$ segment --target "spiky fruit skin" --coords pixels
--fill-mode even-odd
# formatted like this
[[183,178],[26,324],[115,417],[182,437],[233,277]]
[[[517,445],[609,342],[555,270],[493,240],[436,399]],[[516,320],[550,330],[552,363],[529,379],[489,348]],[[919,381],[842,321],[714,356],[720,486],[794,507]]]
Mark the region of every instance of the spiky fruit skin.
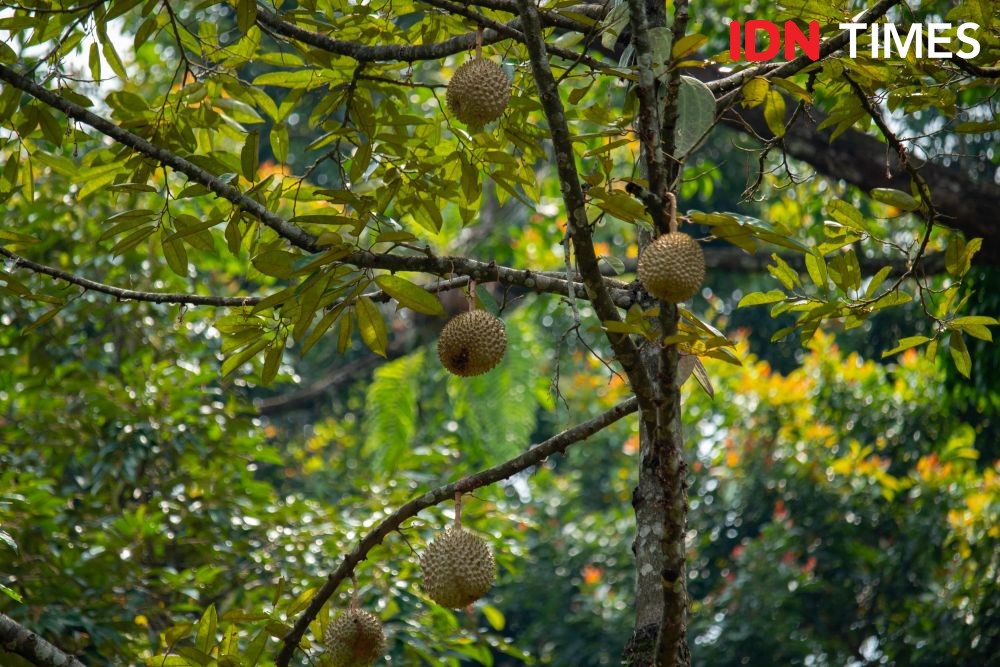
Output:
[[499,118],[508,104],[511,93],[511,81],[500,65],[490,60],[479,58],[474,58],[461,65],[454,73],[448,85],[446,99],[448,107],[452,114],[461,121],[472,127],[480,127]]
[[427,547],[420,559],[423,576],[423,588],[430,598],[442,606],[453,608],[463,608],[485,595],[493,585],[496,572],[494,557],[487,543],[480,537],[462,528],[451,527],[438,535]]
[[675,303],[686,301],[696,294],[701,287],[705,277],[705,266],[704,255],[700,245],[689,235],[679,232],[671,232],[660,236],[645,248],[638,261],[638,277],[647,292],[658,298]]
[[473,376],[485,373],[495,367],[503,358],[506,347],[506,333],[503,321],[484,310],[472,310],[460,314],[451,319],[442,330],[438,343],[438,355],[447,370],[459,376]]
[[331,667],[369,667],[385,654],[385,639],[382,624],[376,616],[364,610],[358,609],[348,609],[328,624],[324,638],[324,642],[328,648]]

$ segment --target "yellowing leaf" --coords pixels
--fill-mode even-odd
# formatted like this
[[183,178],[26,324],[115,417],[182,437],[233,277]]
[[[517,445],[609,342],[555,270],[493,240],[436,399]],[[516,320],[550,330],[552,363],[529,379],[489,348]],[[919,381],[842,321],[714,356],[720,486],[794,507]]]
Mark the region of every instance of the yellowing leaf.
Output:
[[755,77],[743,84],[742,91],[744,100],[743,105],[748,108],[758,106],[764,102],[770,89],[770,85],[767,79],[759,77]]
[[903,351],[909,349],[919,346],[931,340],[929,337],[923,336],[913,336],[900,339],[899,344],[894,348],[882,353],[882,358],[884,358]]
[[422,287],[398,276],[392,275],[381,275],[375,278],[376,284],[389,295],[398,301],[400,305],[420,313],[431,315],[444,315],[444,309],[439,299]]
[[877,201],[893,206],[904,211],[912,211],[920,207],[920,202],[908,193],[902,191],[888,188],[876,188],[870,191],[871,197]]
[[771,89],[766,95],[764,112],[765,120],[769,128],[777,138],[785,135],[785,122],[786,108],[784,100],[780,92]]
[[768,304],[783,301],[787,298],[785,293],[779,290],[771,290],[765,293],[763,292],[753,292],[746,295],[739,301],[737,307],[742,308],[740,307]]
[[957,369],[964,377],[969,378],[971,374],[971,358],[964,340],[964,338],[960,332],[955,331],[950,334],[950,353]]
[[357,315],[359,331],[363,342],[375,353],[385,357],[388,340],[386,325],[377,307],[369,297],[359,297],[355,310]]

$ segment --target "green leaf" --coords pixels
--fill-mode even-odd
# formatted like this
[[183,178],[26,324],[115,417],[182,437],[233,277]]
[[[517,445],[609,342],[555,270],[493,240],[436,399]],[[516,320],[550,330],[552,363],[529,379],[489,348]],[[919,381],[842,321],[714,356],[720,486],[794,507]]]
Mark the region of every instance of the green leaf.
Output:
[[784,285],[786,289],[790,290],[797,285],[801,285],[799,277],[796,271],[789,266],[779,255],[773,252],[771,256],[775,264],[767,267],[768,272],[780,281]]
[[626,272],[626,267],[624,261],[617,257],[614,256],[602,255],[598,258],[599,262],[603,262],[612,270],[615,275],[620,275]]
[[882,353],[882,358],[884,358],[918,346],[928,342],[933,339],[925,336],[913,336],[900,339],[897,347]]
[[249,667],[255,667],[258,663],[263,652],[266,647],[269,636],[265,631],[261,630],[253,639],[248,646],[244,653],[245,664]]
[[866,289],[865,296],[866,299],[870,299],[874,296],[878,289],[892,271],[892,266],[884,266],[871,279]]
[[903,191],[887,188],[876,188],[870,191],[871,197],[877,201],[893,206],[904,211],[912,211],[918,209],[920,205],[919,201],[909,194]]
[[244,363],[252,358],[259,352],[266,347],[269,341],[264,335],[263,330],[260,330],[260,337],[253,343],[239,352],[227,358],[222,364],[221,371],[223,378],[231,374]]
[[953,319],[949,321],[949,325],[954,326],[962,326],[971,324],[987,326],[997,326],[1000,322],[996,318],[987,316],[961,316]]
[[197,626],[196,646],[204,653],[209,654],[216,643],[216,636],[218,619],[215,605],[211,604],[204,612]]
[[623,2],[615,6],[605,17],[600,27],[601,33],[601,44],[606,49],[612,49],[621,33],[629,21],[629,8],[627,3]]
[[780,329],[773,334],[770,340],[772,343],[777,342],[783,339],[793,332],[795,331],[796,327],[792,326],[788,326]]
[[827,288],[828,280],[828,273],[825,260],[821,254],[814,250],[804,256],[806,269],[809,275],[814,284],[823,289]]
[[280,366],[285,346],[286,338],[280,338],[267,348],[261,375],[261,383],[265,386],[269,385],[275,378]]
[[863,232],[867,231],[864,218],[860,211],[854,206],[842,200],[834,199],[828,206],[828,210],[830,214],[836,221],[849,228]]
[[785,133],[785,123],[786,107],[783,97],[779,91],[773,89],[768,91],[765,100],[764,114],[766,123],[776,137],[783,137]]
[[681,75],[677,98],[677,107],[678,117],[674,135],[675,143],[675,153],[679,158],[688,155],[698,146],[715,124],[715,97],[706,84],[692,77]]
[[323,316],[301,343],[301,354],[304,356],[322,337],[339,318],[345,311],[345,304],[341,303],[327,312]]
[[184,278],[188,278],[188,257],[184,246],[181,241],[174,239],[167,239],[162,242],[163,255],[170,269],[179,276]]
[[505,626],[505,617],[501,610],[490,604],[483,604],[481,609],[488,622],[493,629],[499,632],[503,630]]
[[113,255],[120,255],[134,248],[150,236],[156,231],[157,227],[153,225],[147,225],[139,229],[120,241],[113,247],[111,251]]
[[783,301],[787,298],[786,294],[779,290],[772,290],[767,292],[755,292],[745,295],[739,302],[737,307],[743,307],[767,304]]
[[236,0],[237,20],[237,25],[240,31],[244,34],[248,33],[255,23],[257,13],[256,0]]
[[288,135],[288,127],[282,124],[279,124],[272,127],[270,134],[270,144],[275,157],[280,163],[287,163],[289,142]]
[[91,76],[94,81],[101,81],[101,58],[98,43],[95,41],[90,44],[88,62]]
[[260,143],[260,134],[258,130],[254,130],[248,133],[246,141],[241,150],[241,169],[243,177],[251,182],[256,181],[259,157]]
[[23,603],[23,597],[18,593],[12,589],[0,583],[0,592],[14,600],[20,603]]
[[650,69],[654,77],[666,84],[666,78],[670,71],[671,53],[671,46],[673,38],[673,31],[668,26],[657,26],[649,28],[650,57],[651,55]]
[[429,292],[424,288],[396,275],[380,275],[375,278],[376,284],[389,295],[398,301],[400,305],[423,314],[440,316],[444,316],[444,308],[437,296]]
[[127,73],[123,63],[113,45],[112,40],[104,39],[102,43],[102,51],[104,58],[108,63],[116,75],[123,80],[127,80]]
[[952,319],[945,324],[948,328],[954,330],[959,330],[973,337],[992,342],[993,338],[992,333],[988,328],[990,326],[995,326],[999,323],[995,318],[984,316],[966,316]]
[[358,300],[355,310],[358,320],[359,331],[363,341],[372,351],[381,356],[386,357],[386,351],[388,340],[386,325],[377,307],[370,298],[361,296]]
[[263,274],[279,278],[290,278],[294,272],[294,263],[301,256],[286,251],[276,250],[270,250],[259,254],[251,259],[253,266]]
[[951,356],[959,373],[965,377],[970,379],[971,371],[971,358],[962,334],[958,331],[954,331],[950,334],[949,349]]
[[873,311],[880,310],[885,308],[904,304],[912,301],[913,297],[911,294],[897,290],[888,293],[883,297],[879,299],[870,306]]

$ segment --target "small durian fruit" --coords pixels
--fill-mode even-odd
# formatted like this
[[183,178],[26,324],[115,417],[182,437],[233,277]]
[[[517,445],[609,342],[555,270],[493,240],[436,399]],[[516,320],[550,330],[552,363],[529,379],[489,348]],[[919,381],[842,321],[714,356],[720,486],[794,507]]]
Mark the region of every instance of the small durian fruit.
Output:
[[385,654],[385,638],[381,622],[375,615],[364,610],[352,607],[346,610],[328,624],[324,637],[324,642],[328,650],[332,667],[369,667]]
[[507,106],[511,93],[511,80],[497,63],[477,56],[460,66],[455,72],[448,84],[446,96],[447,105],[453,115],[471,127],[480,127],[499,118]]
[[474,376],[487,372],[496,366],[504,356],[506,345],[506,336],[505,327],[502,320],[484,310],[471,310],[460,314],[451,319],[442,330],[438,343],[438,353],[444,367],[454,374],[461,376]]
[[459,526],[454,526],[437,535],[419,558],[423,575],[423,587],[428,596],[442,606],[453,608],[463,608],[485,595],[495,582],[496,569],[493,555],[485,540]]
[[705,277],[705,266],[704,255],[699,243],[687,234],[679,232],[669,232],[658,237],[643,251],[638,262],[638,277],[647,292],[658,298],[675,303],[686,301],[696,294],[702,285]]

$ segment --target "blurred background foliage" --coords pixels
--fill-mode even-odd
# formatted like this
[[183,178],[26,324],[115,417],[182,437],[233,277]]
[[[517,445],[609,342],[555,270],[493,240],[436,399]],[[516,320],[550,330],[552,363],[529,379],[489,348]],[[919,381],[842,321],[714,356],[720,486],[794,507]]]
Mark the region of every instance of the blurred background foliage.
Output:
[[[602,361],[611,358],[584,303],[577,320],[564,302],[514,291],[487,291],[508,323],[509,351],[500,369],[463,383],[441,371],[432,347],[441,321],[404,311],[393,314],[388,362],[376,358],[356,339],[341,353],[332,334],[303,357],[290,347],[272,386],[260,388],[252,362],[221,380],[222,337],[213,325],[225,312],[118,302],[4,264],[0,314],[0,610],[93,664],[173,664],[157,656],[190,648],[205,652],[232,632],[248,654],[271,660],[290,620],[343,552],[380,518],[422,491],[494,463],[624,399],[627,389]],[[712,401],[691,381],[682,391],[690,476],[689,552],[693,662],[697,665],[992,665],[1000,654],[1000,429],[1000,355],[994,345],[972,339],[972,379],[959,377],[943,350],[929,359],[913,350],[883,361],[880,353],[928,325],[918,302],[892,308],[852,330],[819,332],[807,345],[770,339],[785,323],[759,308],[735,309],[742,295],[777,285],[768,274],[716,271],[691,309],[738,340],[741,368],[705,360],[717,394]],[[501,568],[497,588],[468,614],[441,609],[422,595],[415,553],[452,518],[450,506],[424,513],[374,551],[359,571],[359,598],[385,621],[394,665],[614,665],[633,622],[632,507],[638,439],[634,418],[626,419],[533,471],[466,499],[464,523],[491,538]],[[39,165],[38,197],[14,196],[6,203],[20,233],[38,237],[31,256],[121,286],[235,295],[281,286],[226,248],[220,230],[213,231],[184,278],[169,268],[153,242],[111,254],[104,219],[141,203],[141,195],[124,189],[110,198],[56,170]],[[481,200],[442,204],[440,228],[400,215],[407,228],[441,254],[467,252],[505,264],[557,270],[564,266],[557,181],[530,149],[537,107],[524,97],[496,132],[519,146],[509,191],[483,178]],[[839,197],[859,207],[880,235],[914,236],[919,221],[866,200],[858,190],[792,165],[811,179],[797,185],[769,172],[755,201],[741,198],[758,165],[753,141],[720,129],[688,165],[681,208],[733,211],[788,225],[804,240],[822,240],[826,204]],[[324,98],[313,90],[289,102],[299,112],[262,123],[259,179],[298,175],[323,151],[307,112]],[[165,36],[134,51],[125,90],[154,101],[178,88],[165,63],[177,58]],[[573,75],[564,90],[587,87],[585,102],[569,111],[575,132],[601,127],[623,86]],[[995,134],[947,135],[948,151],[987,156],[961,163],[984,179],[996,172]],[[769,7],[718,2],[696,16],[692,28],[710,37],[708,50],[725,48],[721,19],[739,11],[767,19]],[[634,227],[609,216],[597,227],[598,255],[635,259]],[[976,265],[966,284],[977,291],[967,314],[1000,313],[997,269]],[[72,131],[63,152],[96,162],[115,150]],[[195,198],[170,201],[173,215],[222,216],[221,207]],[[413,88],[404,100],[421,114],[438,114],[437,88]],[[460,59],[411,71],[416,79],[443,83]],[[233,12],[219,4],[206,32],[234,31]],[[276,70],[272,62],[242,63],[247,80]],[[922,111],[905,117],[913,133],[934,120]],[[372,88],[373,102],[393,106],[394,89]],[[339,176],[324,168],[315,182],[335,188]],[[637,144],[616,153],[616,169],[629,162]],[[456,145],[442,143],[431,158],[445,161]],[[955,234],[942,231],[931,247],[941,251]],[[295,402],[288,398],[319,383],[324,387]],[[279,162],[271,138],[287,136]],[[894,252],[875,243],[869,250],[881,258]],[[427,175],[430,193],[446,186]],[[465,29],[456,19],[440,31]]]
[[[550,392],[562,321],[545,298],[527,297],[506,318],[512,346],[503,366],[481,381],[455,387],[423,345],[338,387],[310,410],[261,418],[253,408],[254,389],[218,380],[216,339],[195,316],[156,306],[110,304],[86,297],[31,337],[8,325],[1,330],[0,414],[3,420],[0,527],[18,547],[0,546],[0,582],[21,599],[0,601],[0,609],[96,663],[139,663],[180,640],[210,605],[247,640],[282,633],[295,604],[374,521],[423,490],[498,461],[584,416],[606,409],[626,395],[622,381],[577,345],[565,345],[560,359],[561,397]],[[975,420],[969,420],[971,388],[913,350],[884,365],[819,334],[789,373],[778,372],[751,328],[740,329],[742,368],[708,361],[717,396],[712,401],[692,381],[684,387],[684,411],[691,466],[689,546],[693,655],[698,665],[781,664],[989,665],[998,648],[998,466]],[[632,619],[631,495],[638,444],[634,420],[625,420],[535,471],[467,499],[464,522],[491,538],[501,567],[498,587],[468,615],[432,605],[420,591],[415,551],[450,520],[450,506],[424,513],[372,554],[360,570],[361,600],[385,619],[394,659],[402,664],[615,664]]]

